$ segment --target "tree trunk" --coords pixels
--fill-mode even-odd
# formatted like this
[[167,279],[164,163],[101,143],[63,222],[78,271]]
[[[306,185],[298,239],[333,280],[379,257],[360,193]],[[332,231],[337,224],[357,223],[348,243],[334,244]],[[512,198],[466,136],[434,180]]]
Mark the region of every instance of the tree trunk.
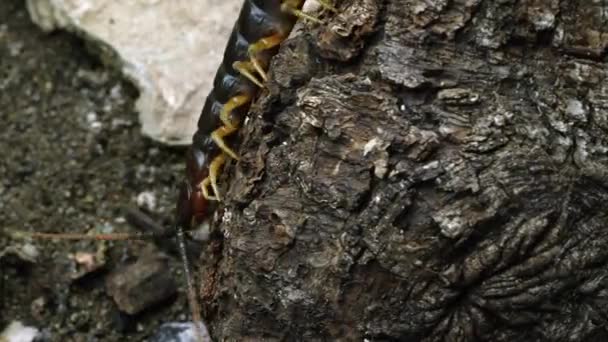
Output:
[[216,216],[215,235],[203,258],[203,305],[215,340],[337,340],[468,341],[608,340],[608,157],[608,86],[606,82],[607,4],[589,0],[452,0],[345,0],[326,26],[311,28],[286,42],[271,66],[271,80],[241,131],[241,161],[226,168],[227,199]]

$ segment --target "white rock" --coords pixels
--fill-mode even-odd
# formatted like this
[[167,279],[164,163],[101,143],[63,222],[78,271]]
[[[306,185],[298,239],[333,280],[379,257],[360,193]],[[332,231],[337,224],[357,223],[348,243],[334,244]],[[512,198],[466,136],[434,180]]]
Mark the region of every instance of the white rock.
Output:
[[212,341],[210,337],[207,328],[203,323],[200,330],[202,341],[197,339],[195,327],[194,323],[190,322],[169,322],[161,325],[155,334],[151,337],[150,342],[157,342],[210,342]]
[[0,335],[0,341],[13,342],[30,342],[34,340],[39,334],[39,330],[33,327],[29,327],[25,326],[19,321],[12,321],[2,332]]
[[152,191],[144,191],[140,193],[137,196],[136,200],[138,207],[143,208],[147,210],[152,212],[156,210],[157,202],[157,198],[154,192]]
[[233,24],[237,17],[242,0],[135,0],[127,1],[105,0],[27,0],[27,7],[33,21],[46,31],[64,29],[74,32],[112,52],[118,57],[123,73],[134,82],[141,92],[137,104],[144,134],[167,144],[189,144],[206,96],[211,88],[212,82]]

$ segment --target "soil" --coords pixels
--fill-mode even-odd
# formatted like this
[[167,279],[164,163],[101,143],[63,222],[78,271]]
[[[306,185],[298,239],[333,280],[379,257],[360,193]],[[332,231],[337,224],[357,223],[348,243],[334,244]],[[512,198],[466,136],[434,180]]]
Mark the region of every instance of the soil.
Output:
[[[133,262],[148,243],[32,240],[16,239],[9,233],[16,231],[67,232],[89,233],[134,231],[124,219],[124,208],[146,204],[155,218],[165,226],[171,223],[178,181],[183,171],[183,149],[165,147],[141,135],[134,104],[138,91],[115,70],[105,66],[87,50],[85,42],[66,32],[42,33],[30,20],[23,0],[2,0],[0,6],[0,231],[0,252],[12,249],[31,253],[32,246],[39,255],[34,262],[27,262],[16,256],[5,256],[0,259],[0,330],[14,319],[43,330],[51,341],[141,340],[153,333],[162,321],[188,320],[188,310],[179,260],[170,257],[170,270],[178,284],[178,295],[135,316],[122,315],[106,292],[104,282],[108,275]],[[74,280],[75,265],[74,253],[100,254],[106,259],[100,271],[82,273],[83,277]]]

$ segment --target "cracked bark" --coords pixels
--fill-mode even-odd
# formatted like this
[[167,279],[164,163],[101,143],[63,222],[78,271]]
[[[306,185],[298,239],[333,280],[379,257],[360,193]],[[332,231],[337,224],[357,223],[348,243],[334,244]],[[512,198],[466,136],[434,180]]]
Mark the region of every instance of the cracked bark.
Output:
[[599,1],[516,0],[347,0],[340,5],[340,14],[323,27],[309,29],[286,42],[272,64],[269,88],[255,104],[240,137],[241,161],[226,168],[227,199],[215,219],[215,236],[202,260],[204,313],[216,340],[270,339],[275,340],[333,340],[482,341],[587,341],[608,340],[608,214],[608,85],[606,81],[607,5]]

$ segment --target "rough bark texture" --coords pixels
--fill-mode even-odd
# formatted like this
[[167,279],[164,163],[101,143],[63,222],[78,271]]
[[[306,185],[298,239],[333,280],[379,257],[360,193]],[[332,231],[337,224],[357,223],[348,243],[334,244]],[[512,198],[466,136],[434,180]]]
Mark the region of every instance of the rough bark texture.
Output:
[[346,0],[328,26],[311,29],[285,43],[272,65],[269,91],[260,98],[241,134],[241,161],[226,168],[227,198],[216,218],[215,236],[204,257],[202,297],[214,339],[341,340],[468,341],[608,341],[608,137],[608,85],[605,59],[608,3],[589,0],[384,0]]

